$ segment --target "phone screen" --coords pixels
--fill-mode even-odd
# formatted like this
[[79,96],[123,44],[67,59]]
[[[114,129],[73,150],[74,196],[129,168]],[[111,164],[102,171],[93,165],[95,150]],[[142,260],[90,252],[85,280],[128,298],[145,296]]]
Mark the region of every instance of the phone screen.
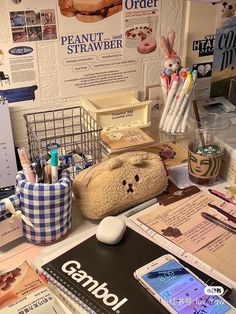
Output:
[[167,303],[179,313],[184,314],[222,314],[230,310],[230,306],[222,299],[215,295],[205,295],[204,290],[205,286],[190,273],[180,264],[176,260],[171,260],[149,272],[142,276],[142,277],[165,301]]

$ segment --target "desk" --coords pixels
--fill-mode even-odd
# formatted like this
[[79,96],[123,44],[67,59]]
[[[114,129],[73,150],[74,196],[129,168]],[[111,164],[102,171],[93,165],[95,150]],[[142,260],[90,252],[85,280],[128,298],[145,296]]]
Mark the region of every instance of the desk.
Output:
[[[88,230],[97,226],[97,223],[85,220],[81,217],[79,212],[75,203],[73,203],[73,211],[72,228],[70,234],[64,239],[57,243],[45,246],[36,246],[31,244],[22,238],[15,241],[1,248],[0,249],[0,269],[11,266],[16,266],[16,260],[18,265],[26,259],[30,263],[38,256],[40,255],[42,250],[46,247],[50,248],[54,248],[58,245],[62,245],[64,240],[64,242],[73,237],[81,236],[82,233]],[[154,240],[142,231],[139,227],[122,214],[119,216],[126,220],[127,224],[139,233],[143,234],[152,241]],[[223,191],[223,187],[226,185],[225,181],[221,181],[216,188],[219,190]],[[236,292],[235,290],[231,298],[231,302],[232,300],[235,307],[236,305]],[[61,304],[67,313],[70,314],[70,311],[62,304]],[[87,313],[81,308],[81,314]],[[208,190],[204,186],[203,189]]]

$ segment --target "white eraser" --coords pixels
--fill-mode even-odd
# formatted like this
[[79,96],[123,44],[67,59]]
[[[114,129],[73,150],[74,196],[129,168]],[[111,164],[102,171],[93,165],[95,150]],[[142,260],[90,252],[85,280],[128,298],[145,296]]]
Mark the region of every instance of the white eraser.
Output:
[[96,235],[97,240],[103,243],[112,245],[118,243],[122,238],[124,234],[126,229],[126,225],[125,221],[120,218],[115,217],[111,216],[108,216],[103,219],[98,226],[97,230]]

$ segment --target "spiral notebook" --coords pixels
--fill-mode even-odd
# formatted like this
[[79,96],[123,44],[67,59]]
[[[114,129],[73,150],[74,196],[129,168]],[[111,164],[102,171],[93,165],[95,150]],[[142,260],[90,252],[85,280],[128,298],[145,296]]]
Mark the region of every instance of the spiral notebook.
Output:
[[[45,264],[36,263],[39,272],[48,278],[49,281],[54,287],[53,291],[57,290],[67,294],[74,304],[78,303],[89,312],[102,314],[117,313],[128,314],[133,313],[137,314],[150,313],[168,313],[168,311],[147,292],[138,282],[133,275],[134,271],[145,264],[169,252],[149,240],[133,230],[127,227],[125,235],[121,242],[116,245],[111,246],[99,243],[94,235],[53,259]],[[209,285],[221,285],[229,295],[230,289],[193,267],[181,261],[182,263],[186,265],[198,276]]]

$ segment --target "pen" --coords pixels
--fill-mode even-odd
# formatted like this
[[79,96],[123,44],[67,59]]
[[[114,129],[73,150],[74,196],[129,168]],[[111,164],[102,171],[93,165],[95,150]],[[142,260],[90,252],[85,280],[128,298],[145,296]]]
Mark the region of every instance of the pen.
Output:
[[183,82],[179,89],[177,94],[173,102],[173,109],[171,113],[170,111],[170,114],[168,122],[165,128],[166,133],[167,132],[170,132],[172,128],[174,121],[182,103],[183,102],[187,91],[192,82],[192,77],[191,73],[188,73],[186,78],[184,79],[183,77]]
[[231,232],[231,233],[236,234],[236,228],[224,222],[212,215],[205,212],[202,212],[201,215],[203,218],[207,220],[224,229]]
[[158,202],[157,198],[153,198],[149,200],[136,206],[128,211],[125,215],[127,217],[129,217],[133,215],[150,206]]
[[192,79],[190,80],[190,84],[188,85],[186,89],[186,93],[184,99],[177,110],[176,111],[174,122],[172,126],[171,133],[175,133],[178,128],[182,115],[186,107],[188,103],[194,88],[193,88],[197,79],[197,71],[194,70],[192,73]]
[[168,75],[163,73],[161,73],[160,78],[162,90],[164,103],[165,104],[167,99],[168,91]]
[[51,182],[52,184],[58,182],[58,168],[57,170],[58,162],[58,151],[57,149],[53,149],[52,151],[51,149]]
[[25,173],[27,180],[32,183],[35,183],[36,181],[35,175],[32,169],[28,158],[24,147],[19,147],[18,149],[18,153],[21,165]]
[[216,196],[229,203],[236,205],[236,199],[233,198],[220,192],[216,190],[210,189],[207,190],[211,193],[211,194]]
[[[187,125],[187,120],[189,116],[191,108],[192,108],[192,105],[190,105],[186,107],[183,114],[183,118],[181,124],[181,126],[179,132],[184,133]],[[190,96],[190,101],[192,102],[195,97],[195,93],[196,83],[193,87],[193,91]]]
[[218,212],[226,217],[227,217],[228,220],[231,221],[236,224],[236,217],[235,217],[229,213],[225,211],[221,208],[217,206],[210,203],[208,203],[208,207],[209,206],[214,209]]
[[167,115],[173,99],[175,95],[177,88],[179,80],[179,75],[178,77],[177,75],[172,78],[172,83],[170,89],[168,93],[167,99],[164,107],[164,111],[163,111],[159,125],[160,130],[164,125]]
[[164,122],[163,129],[164,130],[166,129],[168,125],[174,110],[176,102],[178,98],[183,85],[185,79],[184,75],[184,71],[181,76],[176,76],[178,75],[174,74],[171,76],[171,86],[174,79],[175,81],[175,76],[179,77],[178,84],[175,94],[172,100],[168,111],[167,114],[166,118]]

